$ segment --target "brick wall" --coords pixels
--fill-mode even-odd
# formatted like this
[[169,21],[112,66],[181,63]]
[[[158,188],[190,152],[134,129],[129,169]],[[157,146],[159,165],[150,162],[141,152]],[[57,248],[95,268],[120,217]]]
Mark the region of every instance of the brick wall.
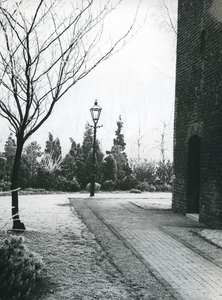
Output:
[[174,167],[175,177],[172,208],[174,212],[185,214],[187,210],[188,199],[187,194],[188,170],[188,142],[191,136],[196,135],[201,138],[200,171],[199,210],[200,221],[211,227],[222,228],[222,0],[205,0],[200,1],[184,0],[178,0],[178,31],[177,54],[176,88],[175,109],[174,136]]

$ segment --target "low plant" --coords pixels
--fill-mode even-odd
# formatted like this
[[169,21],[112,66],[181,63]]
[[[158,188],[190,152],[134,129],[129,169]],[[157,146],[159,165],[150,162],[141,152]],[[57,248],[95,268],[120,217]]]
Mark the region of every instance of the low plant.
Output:
[[148,182],[146,181],[142,181],[144,182],[139,182],[136,186],[136,188],[142,191],[149,192],[150,190],[150,186]]
[[44,265],[41,256],[38,254],[29,250],[24,244],[24,238],[20,236],[12,236],[9,238],[4,239],[0,248],[0,299],[3,300],[15,299],[16,300],[26,299],[30,299],[30,295],[34,287],[36,279],[40,277],[40,273]]
[[141,190],[137,189],[136,189],[132,189],[131,188],[130,193],[138,193],[136,194],[141,193]]
[[156,187],[155,186],[151,184],[149,187],[149,191],[151,192],[155,192],[156,191]]
[[7,181],[1,181],[0,185],[0,189],[3,191],[10,191],[11,187],[11,182]]
[[113,180],[107,180],[105,181],[104,181],[102,185],[102,189],[105,191],[109,191],[110,192],[114,190],[115,186],[115,184]]

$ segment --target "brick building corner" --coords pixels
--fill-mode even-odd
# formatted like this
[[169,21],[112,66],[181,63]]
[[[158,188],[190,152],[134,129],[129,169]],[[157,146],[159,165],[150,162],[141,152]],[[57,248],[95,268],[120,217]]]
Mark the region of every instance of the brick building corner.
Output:
[[173,190],[172,211],[184,214],[189,213],[199,213],[199,221],[213,228],[222,228],[222,0],[204,0],[200,1],[188,0],[178,0],[178,29],[177,52],[176,81],[175,113],[174,130],[174,169],[175,177]]

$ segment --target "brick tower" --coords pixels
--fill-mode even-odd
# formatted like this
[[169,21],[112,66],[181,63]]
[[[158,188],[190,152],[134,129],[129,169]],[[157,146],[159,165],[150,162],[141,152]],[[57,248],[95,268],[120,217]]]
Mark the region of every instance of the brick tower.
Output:
[[175,177],[173,191],[173,200],[172,207],[173,211],[184,214],[189,213],[199,213],[199,221],[213,228],[222,228],[222,0],[178,0],[178,30],[177,53],[176,82],[175,114],[174,131],[174,169]]

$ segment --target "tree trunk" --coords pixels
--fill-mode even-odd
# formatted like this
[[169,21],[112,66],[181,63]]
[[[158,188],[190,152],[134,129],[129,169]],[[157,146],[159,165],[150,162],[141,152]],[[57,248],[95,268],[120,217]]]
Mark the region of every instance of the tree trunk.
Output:
[[20,221],[19,214],[18,195],[18,185],[18,175],[21,158],[22,151],[24,142],[22,137],[18,135],[17,138],[17,144],[16,151],[13,168],[12,173],[11,181],[12,197],[12,207],[13,229],[20,230],[25,230],[25,228],[24,224]]

